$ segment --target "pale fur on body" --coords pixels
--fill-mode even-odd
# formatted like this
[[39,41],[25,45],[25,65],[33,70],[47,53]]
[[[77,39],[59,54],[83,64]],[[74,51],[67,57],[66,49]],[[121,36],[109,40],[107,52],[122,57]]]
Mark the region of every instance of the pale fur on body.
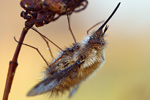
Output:
[[105,61],[104,56],[105,42],[104,37],[106,30],[107,32],[108,27],[106,26],[103,32],[103,29],[106,24],[110,19],[119,7],[120,3],[119,3],[113,12],[100,28],[95,32],[88,36],[80,43],[74,43],[72,47],[67,48],[62,52],[60,54],[50,65],[46,70],[45,73],[43,80],[43,81],[38,84],[26,95],[31,96],[32,96],[49,92],[49,91],[54,95],[62,94],[66,91],[72,89],[72,92],[70,92],[70,96],[72,96],[77,89],[80,83],[86,79],[99,69],[101,68]]
[[[97,69],[102,66],[99,66],[104,63],[105,60],[104,59],[103,51],[105,47],[103,44],[103,46],[100,44],[92,44],[88,43],[89,39],[93,36],[87,36],[89,37],[82,41],[82,43],[74,44],[75,46],[71,47],[76,49],[71,49],[73,50],[72,53],[67,54],[59,60],[56,64],[57,67],[55,67],[58,72],[59,68],[61,70],[67,67],[68,67],[73,64],[80,59],[82,59],[83,63],[75,70],[78,70],[69,74],[66,80],[51,91],[59,91],[61,92],[65,90],[65,89],[69,89],[80,83],[88,77]],[[63,66],[65,65],[64,62],[67,62],[68,66]],[[47,77],[51,74],[49,73],[45,76]],[[68,51],[68,48],[65,50]],[[63,55],[63,54],[64,53],[60,54]],[[79,47],[76,47],[77,46]]]
[[[46,69],[45,74],[43,80],[46,80],[55,73],[56,73],[72,65],[76,62],[78,61],[82,61],[83,63],[78,67],[69,72],[69,74],[68,75],[63,77],[60,82],[56,85],[54,85],[58,82],[55,83],[56,80],[54,80],[48,81],[50,82],[46,84],[44,83],[42,83],[41,86],[36,87],[32,92],[30,90],[30,95],[35,95],[43,93],[50,91],[53,95],[57,95],[66,91],[67,90],[69,90],[79,84],[87,78],[94,72],[101,67],[101,63],[103,65],[105,60],[104,59],[104,51],[103,51],[105,47],[104,42],[104,38],[102,39],[103,45],[99,43],[90,43],[90,39],[91,41],[97,32],[96,32],[89,36],[88,36],[80,43],[73,44],[73,46],[63,51],[65,52],[60,53],[59,57],[57,58],[56,59],[52,64],[55,63],[52,67]],[[44,86],[48,88],[42,88],[45,89],[45,90],[40,89]],[[56,63],[54,62],[58,59],[59,59]],[[54,87],[51,89],[49,89],[49,87]],[[51,86],[49,85],[47,84],[51,84]],[[61,59],[58,58],[62,57],[61,58]],[[42,90],[42,92],[40,91]],[[100,32],[99,33],[100,35]]]

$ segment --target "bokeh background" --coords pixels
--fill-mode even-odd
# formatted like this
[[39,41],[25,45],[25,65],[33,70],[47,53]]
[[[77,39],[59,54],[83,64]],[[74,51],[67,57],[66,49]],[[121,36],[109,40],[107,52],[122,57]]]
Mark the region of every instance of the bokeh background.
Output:
[[[82,84],[78,91],[71,99],[72,100],[150,100],[150,44],[150,0],[88,0],[89,4],[87,8],[83,11],[79,13],[73,13],[71,16],[71,26],[76,38],[79,43],[86,35],[86,31],[93,25],[98,22],[107,18],[111,13],[118,3],[121,2],[121,5],[117,12],[113,17],[108,24],[109,28],[106,34],[106,38],[108,42],[107,48],[105,50],[105,55],[106,61],[102,69],[92,78]],[[20,13],[23,9],[19,6],[20,0],[1,0],[0,3],[0,68],[0,98],[2,98],[5,85],[9,62],[12,58],[17,45],[13,38],[14,36],[19,39],[22,29],[24,26],[24,19],[20,17]],[[42,72],[46,66],[45,62],[42,59],[35,50],[25,46],[23,46],[20,53],[18,61],[19,64],[17,68],[9,98],[9,100],[50,100],[48,95],[43,95],[32,97],[26,97],[27,92],[37,83],[39,82],[42,77]],[[37,29],[48,37],[62,48],[70,46],[73,40],[69,31],[66,16],[63,16],[56,21],[44,26]],[[44,42],[38,34],[31,30],[30,30],[27,35],[24,42],[39,48],[39,49],[48,61],[51,62],[51,58]],[[55,98],[55,100],[69,100],[67,97],[68,93],[61,97]],[[54,55],[57,56],[58,52],[58,49],[51,45],[52,49]],[[92,30],[95,30],[99,27],[96,27]]]

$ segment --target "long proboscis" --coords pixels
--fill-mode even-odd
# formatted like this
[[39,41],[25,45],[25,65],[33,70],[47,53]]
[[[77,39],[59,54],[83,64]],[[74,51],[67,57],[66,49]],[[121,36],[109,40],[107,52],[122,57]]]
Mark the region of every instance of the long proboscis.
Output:
[[103,28],[111,18],[115,13],[119,7],[121,3],[120,1],[112,13],[104,23],[98,30],[98,31],[103,29]]

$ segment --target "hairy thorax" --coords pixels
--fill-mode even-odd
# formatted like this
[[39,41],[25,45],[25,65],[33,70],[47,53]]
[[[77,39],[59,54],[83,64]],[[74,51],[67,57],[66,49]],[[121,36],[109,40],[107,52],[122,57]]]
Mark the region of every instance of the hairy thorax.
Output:
[[[67,66],[62,66],[64,65],[59,63],[68,62],[68,66],[67,67],[71,65],[77,61],[77,60],[82,59],[84,63],[79,67],[75,68],[69,75],[69,76],[64,79],[63,82],[56,87],[52,90],[53,93],[64,92],[65,90],[69,90],[73,87],[74,87],[78,84],[79,84],[90,76],[92,76],[101,68],[105,61],[104,56],[103,46],[99,45],[100,44],[96,44],[88,45],[87,43],[85,44],[78,44],[79,48],[75,50],[76,51],[72,52],[72,55],[70,52],[71,59],[69,58],[65,59],[65,57],[59,61],[58,62],[60,66],[65,68]],[[90,46],[88,47],[85,46]]]

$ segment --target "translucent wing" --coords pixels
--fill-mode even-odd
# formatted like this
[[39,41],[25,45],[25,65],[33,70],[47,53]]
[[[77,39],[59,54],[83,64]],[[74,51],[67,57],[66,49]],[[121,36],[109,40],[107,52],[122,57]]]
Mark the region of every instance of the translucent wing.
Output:
[[73,69],[80,66],[83,62],[82,60],[82,62],[78,61],[77,62],[66,68],[60,71],[53,74],[38,84],[30,91],[28,92],[27,96],[33,96],[45,93],[49,91],[50,91],[57,86],[62,82],[63,82],[64,79],[68,76],[70,72],[72,72]]

